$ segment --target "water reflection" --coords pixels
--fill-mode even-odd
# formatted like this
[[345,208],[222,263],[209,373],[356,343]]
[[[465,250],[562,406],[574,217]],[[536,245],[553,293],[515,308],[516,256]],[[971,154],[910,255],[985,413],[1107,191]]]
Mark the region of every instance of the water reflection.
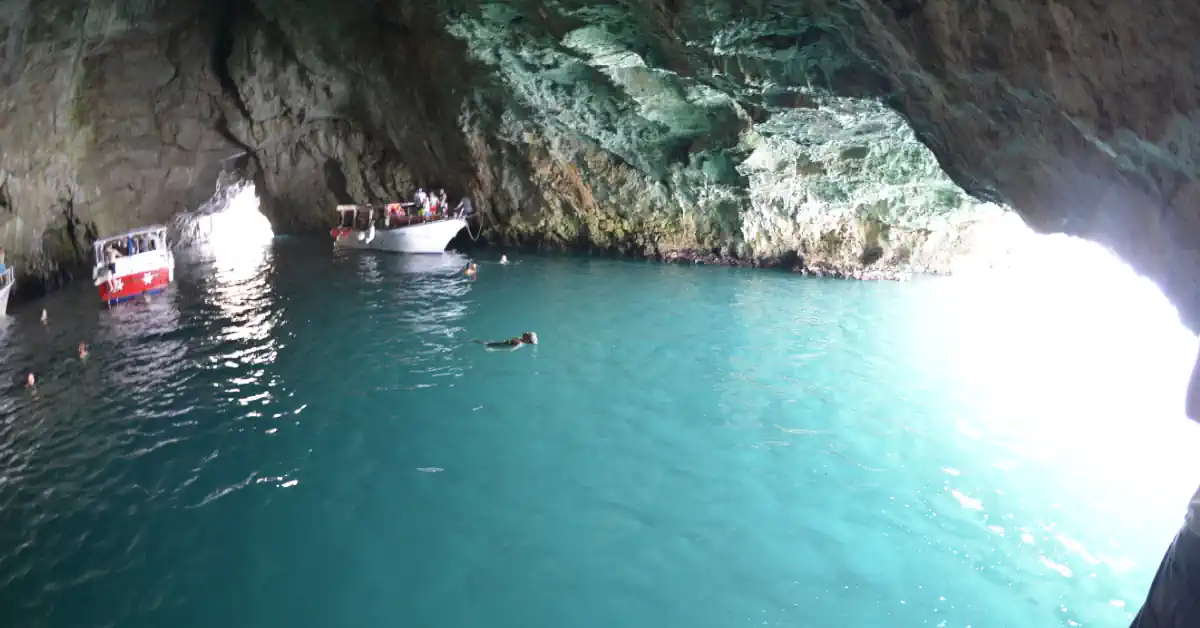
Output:
[[456,252],[448,251],[441,254],[434,255],[422,254],[400,254],[388,256],[387,267],[393,272],[405,274],[415,274],[427,273],[439,275],[449,275],[460,274],[465,268],[469,261],[469,257]]
[[177,334],[181,323],[181,316],[177,303],[177,295],[169,292],[98,311],[98,324],[92,351],[100,351],[112,356],[106,363],[103,373],[115,386],[136,397],[140,394],[171,389],[171,380],[186,367],[187,346]]
[[952,461],[944,489],[959,503],[961,520],[986,526],[998,539],[996,544],[1026,571],[1042,575],[1048,588],[1074,597],[1084,590],[1095,605],[1060,611],[1060,618],[1086,623],[1140,601],[1140,591],[1123,590],[1115,584],[1136,569],[1136,581],[1147,582],[1180,520],[1182,508],[1200,478],[1200,461],[1192,454],[1200,445],[1200,430],[1183,416],[1183,396],[1198,339],[1180,324],[1177,312],[1156,287],[1099,245],[1063,236],[1038,236],[1009,258],[1006,267],[918,286],[912,308],[914,351],[943,356],[939,363],[928,363],[949,389],[957,391],[962,410],[951,429],[962,453]]
[[[922,559],[932,572],[976,574],[1006,596],[1015,592],[1039,607],[1059,598],[1088,601],[1054,611],[1061,623],[1123,622],[1136,607],[1200,477],[1200,428],[1183,417],[1183,397],[1197,343],[1160,291],[1098,245],[1062,237],[1041,237],[1010,257],[1005,267],[961,277],[875,285],[745,277],[724,312],[710,313],[706,330],[722,338],[710,353],[727,377],[716,385],[725,428],[735,428],[746,452],[737,459],[754,461],[764,472],[744,481],[744,489],[789,504],[789,516],[832,538],[846,521],[885,521],[890,539],[916,538],[931,549]],[[942,603],[930,605],[931,626],[947,616],[947,598],[985,597],[981,583],[970,592],[953,582],[940,582]],[[839,499],[819,500],[796,487],[837,485]],[[962,605],[950,615],[967,624],[981,616]],[[870,575],[846,575],[848,584],[866,586]],[[865,552],[866,539],[844,541]]]

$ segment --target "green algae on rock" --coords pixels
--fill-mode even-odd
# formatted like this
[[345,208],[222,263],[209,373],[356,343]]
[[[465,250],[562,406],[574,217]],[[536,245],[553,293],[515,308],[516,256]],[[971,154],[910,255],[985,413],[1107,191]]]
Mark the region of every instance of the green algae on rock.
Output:
[[[73,258],[45,234],[69,214],[76,238],[166,219],[201,202],[219,173],[235,160],[257,184],[263,208],[278,232],[323,232],[335,202],[392,200],[419,185],[445,186],[452,196],[472,196],[490,242],[614,251],[676,259],[698,255],[750,264],[795,262],[851,271],[872,267],[940,269],[985,229],[997,209],[962,193],[939,169],[979,198],[1013,205],[1043,231],[1061,229],[1104,241],[1151,274],[1200,321],[1200,290],[1190,278],[1200,262],[1184,206],[1199,199],[1190,162],[1196,90],[1155,99],[1142,87],[1162,83],[1142,65],[1120,72],[1099,71],[1148,50],[1137,32],[1187,33],[1200,8],[1169,1],[1170,11],[1094,13],[1072,3],[1004,8],[983,3],[784,0],[762,3],[615,3],[454,0],[256,0],[203,3],[197,0],[3,1],[3,70],[0,240],[22,273],[46,276]],[[1188,85],[1189,56],[1170,64],[1174,84]],[[1160,215],[1137,208],[1171,207]]]
[[146,222],[161,222],[201,201],[219,172],[238,154],[257,183],[265,211],[278,232],[322,232],[331,220],[328,206],[337,202],[391,200],[421,185],[444,185],[454,195],[470,195],[483,217],[484,234],[494,243],[678,258],[700,254],[753,264],[800,260],[846,268],[940,263],[929,235],[959,224],[925,216],[969,216],[974,205],[940,174],[935,161],[896,117],[875,100],[850,101],[827,94],[829,89],[860,89],[873,81],[817,17],[795,26],[777,12],[754,19],[733,8],[676,18],[584,3],[470,3],[457,7],[415,2],[313,2],[302,8],[273,0],[209,5],[177,0],[80,3],[60,0],[30,12],[15,11],[6,25],[17,79],[1,97],[12,114],[0,122],[8,150],[1,160],[13,216],[0,223],[0,239],[22,272],[44,275],[77,257],[40,236],[68,209],[81,234],[111,232]]

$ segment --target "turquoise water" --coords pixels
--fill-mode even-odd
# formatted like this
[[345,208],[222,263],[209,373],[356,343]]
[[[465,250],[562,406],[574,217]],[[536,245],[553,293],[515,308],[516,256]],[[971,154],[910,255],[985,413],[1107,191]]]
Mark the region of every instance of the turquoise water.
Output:
[[[931,280],[904,284],[819,281],[766,272],[528,256],[507,267],[483,261],[477,282],[456,274],[458,261],[330,252],[327,244],[280,239],[263,252],[252,247],[181,256],[177,286],[153,302],[104,310],[82,285],[18,312],[0,328],[6,350],[0,365],[6,383],[37,371],[36,394],[11,384],[0,403],[0,604],[7,626],[250,626],[645,627],[815,626],[1125,626],[1137,607],[1198,480],[1196,429],[1180,417],[1181,396],[1196,341],[1160,308],[1134,312],[1108,283],[1097,305],[1051,281],[1036,295],[1026,286]],[[542,344],[510,353],[486,352],[467,340],[504,338],[536,330]],[[73,358],[80,339],[93,345],[86,363]]]

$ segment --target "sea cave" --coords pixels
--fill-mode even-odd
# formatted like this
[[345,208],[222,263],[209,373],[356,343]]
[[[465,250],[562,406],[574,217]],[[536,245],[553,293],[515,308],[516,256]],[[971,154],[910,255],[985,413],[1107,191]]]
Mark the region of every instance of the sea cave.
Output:
[[[1050,236],[1094,243],[1159,290],[1191,335],[1200,332],[1200,133],[1195,27],[1200,26],[1200,4],[1169,0],[1146,4],[1076,0],[981,3],[958,0],[620,0],[604,2],[505,0],[1,0],[0,244],[18,279],[10,309],[40,310],[38,299],[87,279],[94,240],[148,224],[184,225],[229,250],[243,248],[238,221],[219,221],[227,200],[256,205],[276,236],[327,237],[339,203],[390,203],[431,185],[474,202],[479,240],[462,243],[473,250],[548,252],[708,266],[756,267],[801,281],[951,275],[969,289],[972,269],[1010,266],[1034,240]],[[1140,614],[1129,608],[1137,628],[1200,625],[1200,521],[1189,519],[1169,549]],[[1200,382],[1195,375],[1170,402],[1200,421]],[[235,324],[267,324],[234,315],[254,299],[234,294],[223,306]],[[978,359],[1004,347],[983,344]],[[254,265],[237,280],[253,282]]]

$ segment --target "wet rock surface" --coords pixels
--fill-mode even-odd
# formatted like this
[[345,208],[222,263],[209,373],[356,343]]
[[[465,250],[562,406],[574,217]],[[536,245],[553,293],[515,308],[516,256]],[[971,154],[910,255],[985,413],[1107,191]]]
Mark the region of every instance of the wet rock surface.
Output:
[[303,5],[271,0],[204,4],[185,0],[61,2],[9,4],[4,64],[15,81],[1,96],[11,113],[0,124],[7,152],[0,164],[8,185],[8,215],[0,219],[0,238],[23,273],[49,278],[85,258],[87,237],[167,219],[204,199],[222,168],[242,167],[256,182],[277,232],[324,232],[337,202],[382,201],[408,196],[419,185],[435,185],[474,199],[487,241],[507,246],[593,250],[669,259],[691,250],[720,250],[721,258],[759,267],[787,257],[844,269],[906,267],[915,261],[949,259],[970,244],[955,241],[961,225],[992,214],[951,182],[900,116],[868,96],[881,80],[829,35],[794,25],[779,7],[754,19],[745,10],[706,4],[670,15],[667,7],[628,4],[536,3],[309,2]]
[[500,245],[592,250],[674,259],[709,250],[744,265],[770,265],[791,257],[811,273],[850,275],[886,270],[945,270],[996,217],[996,204],[1010,205],[1038,229],[1083,235],[1110,246],[1165,288],[1193,328],[1200,328],[1196,145],[1197,97],[1191,27],[1200,22],[1200,7],[1177,0],[1143,5],[1067,0],[1051,3],[965,3],[953,1],[811,0],[598,3],[452,0],[233,1],[159,0],[0,2],[4,41],[0,78],[0,241],[23,274],[52,278],[85,256],[88,237],[167,218],[207,197],[219,171],[234,164],[256,179],[266,213],[279,232],[324,232],[336,201],[388,201],[429,184],[474,199],[487,240]]

